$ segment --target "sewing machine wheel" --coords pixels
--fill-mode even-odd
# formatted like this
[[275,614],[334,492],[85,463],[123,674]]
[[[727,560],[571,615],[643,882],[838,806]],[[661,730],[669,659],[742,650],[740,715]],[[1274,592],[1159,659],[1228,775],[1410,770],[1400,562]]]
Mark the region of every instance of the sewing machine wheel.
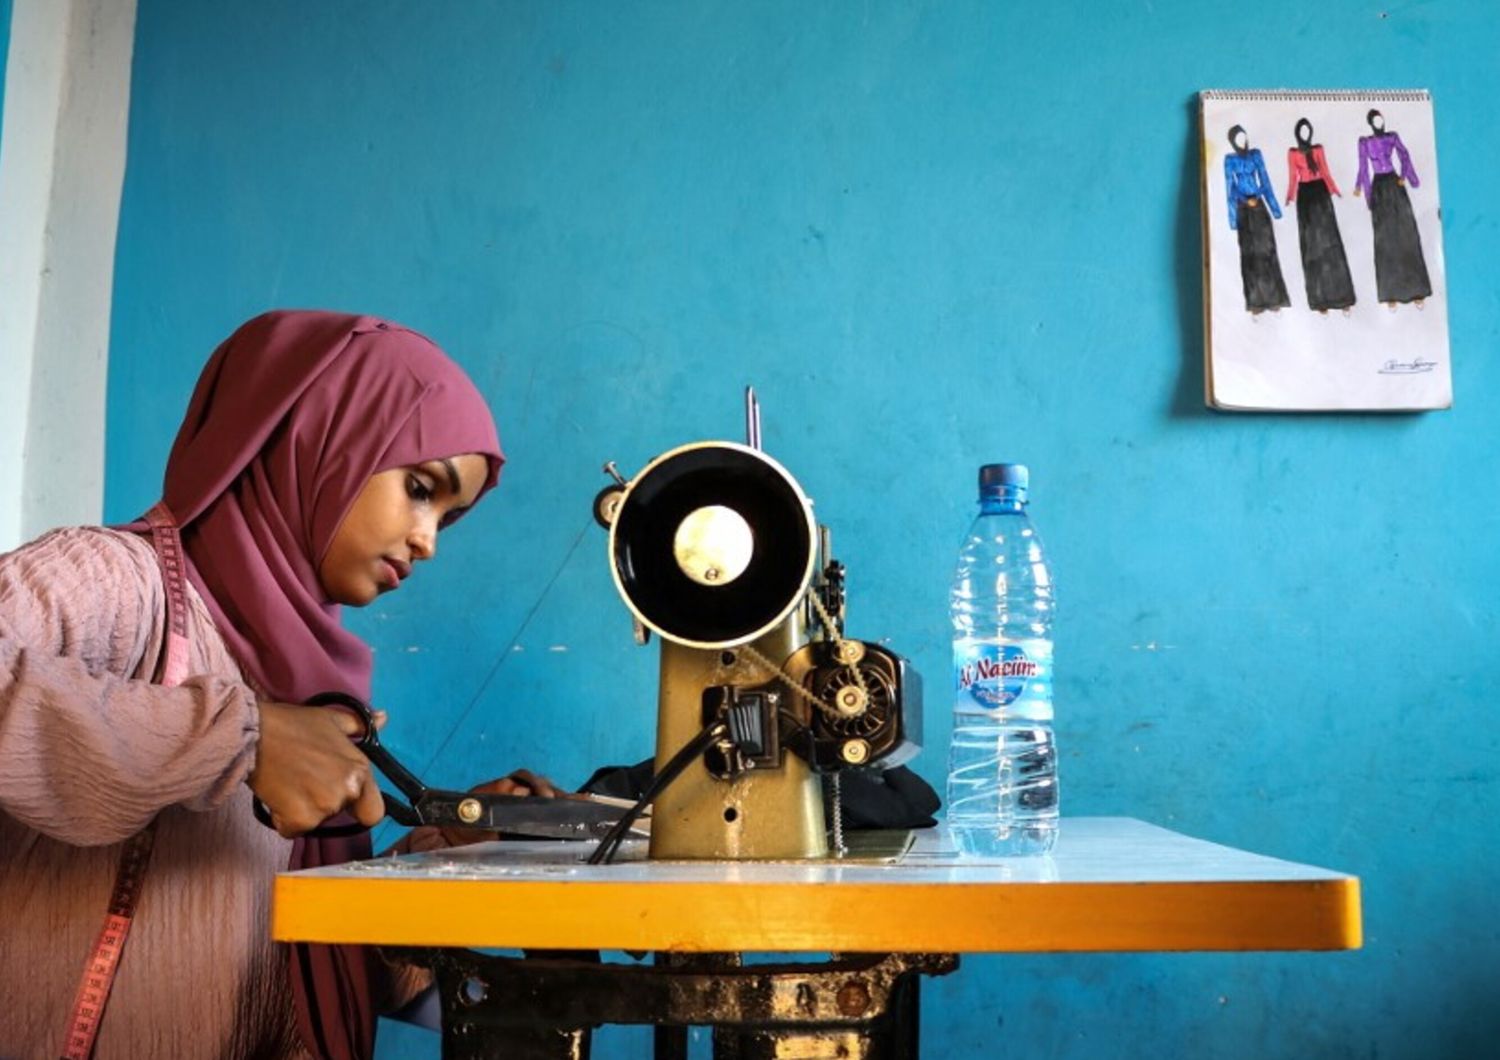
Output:
[[616,485],[610,485],[599,491],[595,498],[593,505],[593,514],[596,521],[601,527],[608,529],[612,524],[618,512],[620,504],[624,494],[624,488]]
[[[921,748],[913,735],[921,732],[922,695],[920,675],[901,658],[878,644],[862,640],[863,657],[857,665],[859,677],[841,658],[835,642],[820,640],[804,645],[783,664],[787,676],[818,701],[833,708],[812,710],[802,734],[794,732],[785,740],[788,747],[820,772],[876,764],[884,768],[907,763]],[[861,687],[864,694],[851,697],[854,702],[864,699],[864,710],[859,713],[840,713],[841,694]]]
[[611,525],[610,542],[616,586],[637,619],[666,638],[689,647],[720,649],[748,643],[778,625],[802,602],[815,564],[816,532],[810,504],[786,469],[758,450],[728,442],[704,442],[681,447],[656,459],[631,481],[617,505]]
[[[868,739],[880,733],[889,723],[893,696],[890,678],[877,667],[864,665],[859,668],[868,694],[864,711],[858,715],[836,717],[822,711],[815,720],[815,726],[822,735],[844,739],[857,737]],[[823,703],[835,703],[841,689],[860,686],[852,671],[846,667],[830,668],[812,670],[810,691]]]

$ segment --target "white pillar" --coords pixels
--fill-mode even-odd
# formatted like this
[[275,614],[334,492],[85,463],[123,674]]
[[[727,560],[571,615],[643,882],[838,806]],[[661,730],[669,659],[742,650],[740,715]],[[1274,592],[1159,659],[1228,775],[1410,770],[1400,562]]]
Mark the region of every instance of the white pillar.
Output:
[[8,549],[55,525],[97,522],[102,516],[106,374],[115,242],[125,158],[135,0],[15,0],[6,72],[0,165],[0,552]]

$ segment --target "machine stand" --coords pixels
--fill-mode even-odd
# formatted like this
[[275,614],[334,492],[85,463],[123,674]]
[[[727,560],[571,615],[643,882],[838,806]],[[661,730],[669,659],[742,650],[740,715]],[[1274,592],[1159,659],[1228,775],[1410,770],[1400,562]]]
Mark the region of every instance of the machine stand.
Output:
[[654,965],[600,963],[596,953],[547,951],[518,958],[488,956],[463,949],[402,950],[403,956],[434,969],[443,1011],[443,1057],[453,1060],[589,1060],[591,1029],[606,1023],[656,1025],[654,1060],[687,1060],[689,1026],[712,1027],[714,1060],[758,1060],[794,1056],[808,1060],[915,1060],[919,1054],[919,976],[950,974],[959,964],[954,954],[831,954],[826,961],[746,964],[739,953],[657,953]]

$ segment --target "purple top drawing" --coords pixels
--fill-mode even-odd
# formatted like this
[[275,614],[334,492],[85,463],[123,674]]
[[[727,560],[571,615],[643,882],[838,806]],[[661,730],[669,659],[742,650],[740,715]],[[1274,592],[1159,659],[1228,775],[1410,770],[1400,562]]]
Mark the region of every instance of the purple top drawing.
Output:
[[1409,153],[1396,132],[1383,132],[1373,135],[1361,137],[1359,141],[1359,165],[1356,183],[1356,193],[1366,196],[1367,204],[1373,177],[1396,172],[1393,154],[1399,161],[1399,176],[1413,187],[1420,187],[1420,182],[1412,163]]

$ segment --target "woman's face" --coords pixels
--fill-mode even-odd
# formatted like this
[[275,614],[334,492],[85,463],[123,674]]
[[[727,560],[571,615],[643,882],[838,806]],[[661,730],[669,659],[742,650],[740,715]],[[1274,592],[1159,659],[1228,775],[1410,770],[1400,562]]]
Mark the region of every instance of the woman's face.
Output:
[[411,572],[413,563],[435,555],[439,527],[447,517],[474,503],[488,475],[488,461],[480,454],[468,454],[382,471],[372,475],[344,518],[317,570],[323,589],[334,602],[352,606],[365,606],[380,594],[398,587]]

